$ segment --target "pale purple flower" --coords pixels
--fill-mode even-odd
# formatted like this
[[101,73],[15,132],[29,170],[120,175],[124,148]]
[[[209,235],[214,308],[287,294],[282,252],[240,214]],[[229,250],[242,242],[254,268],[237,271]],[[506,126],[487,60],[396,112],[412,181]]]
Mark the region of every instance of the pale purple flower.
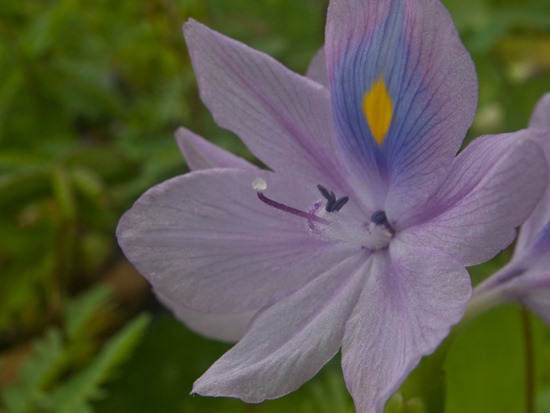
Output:
[[[522,225],[512,260],[499,271],[476,287],[471,304],[472,308],[476,307],[483,307],[487,308],[509,302],[518,302],[529,307],[550,325],[550,184],[546,189],[545,194],[527,221]],[[546,94],[539,102],[530,121],[529,128],[543,146],[548,163],[550,164],[550,94]]]
[[307,78],[291,72],[270,57],[192,21],[183,28],[203,100],[219,125],[234,132],[270,170],[262,170],[216,147],[183,128],[178,133],[179,143],[193,172],[164,182],[145,193],[121,220],[118,229],[119,242],[127,256],[148,280],[161,300],[187,325],[206,336],[238,343],[222,357],[194,384],[193,392],[203,395],[237,397],[249,403],[285,396],[308,380],[341,349],[344,378],[360,413],[381,412],[385,402],[424,355],[432,352],[462,315],[472,292],[466,267],[490,259],[515,238],[515,228],[528,217],[546,186],[546,163],[538,145],[531,140],[529,131],[479,138],[456,156],[476,109],[477,82],[473,63],[460,41],[448,12],[438,0],[331,0],[328,12],[325,48],[315,58]]

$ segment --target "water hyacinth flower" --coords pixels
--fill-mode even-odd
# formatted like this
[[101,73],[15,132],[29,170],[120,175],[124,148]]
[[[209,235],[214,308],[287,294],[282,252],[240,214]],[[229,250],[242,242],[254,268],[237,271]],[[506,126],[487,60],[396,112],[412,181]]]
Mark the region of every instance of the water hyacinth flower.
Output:
[[331,0],[328,11],[324,51],[317,55],[306,77],[293,73],[271,58],[193,21],[184,24],[184,32],[203,100],[220,126],[233,131],[270,170],[263,170],[211,144],[184,128],[178,132],[179,142],[192,171],[148,190],[122,218],[116,233],[126,256],[151,283],[158,298],[192,329],[209,337],[237,343],[194,383],[193,392],[203,395],[236,397],[252,403],[283,396],[309,380],[341,349],[344,378],[359,413],[381,412],[385,402],[424,355],[432,352],[462,315],[472,292],[466,266],[486,261],[512,242],[516,227],[528,217],[546,187],[546,162],[529,131],[478,138],[456,157],[474,115],[477,98],[477,82],[473,63],[458,37],[449,14],[438,0]]
[[[550,186],[548,186],[543,197],[527,221],[522,225],[512,260],[499,271],[479,285],[475,289],[470,308],[478,311],[508,302],[518,302],[530,308],[550,325]],[[530,121],[529,128],[537,137],[543,146],[548,163],[550,164],[550,94],[546,94],[539,102]]]

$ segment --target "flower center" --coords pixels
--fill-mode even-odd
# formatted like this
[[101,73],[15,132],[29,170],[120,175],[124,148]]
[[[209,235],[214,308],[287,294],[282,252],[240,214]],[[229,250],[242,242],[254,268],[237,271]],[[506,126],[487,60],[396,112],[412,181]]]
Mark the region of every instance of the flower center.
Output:
[[322,200],[317,201],[308,212],[283,204],[265,196],[264,192],[267,188],[267,182],[262,178],[257,178],[251,183],[260,201],[279,210],[307,220],[309,229],[316,235],[328,241],[343,243],[370,250],[378,250],[386,248],[389,244],[395,233],[384,211],[380,209],[372,214],[369,221],[365,222],[347,214],[332,214],[341,210],[350,201],[348,196],[337,198],[334,192],[330,191],[322,185],[317,185],[318,190],[326,201],[324,211],[321,207]]
[[395,231],[389,222],[386,215],[385,211],[380,210],[372,213],[370,222],[365,223],[365,227],[370,236],[366,237],[366,241],[364,246],[368,249],[375,250],[383,249],[387,247],[395,233]]
[[375,212],[371,215],[371,222],[377,225],[380,225],[386,228],[388,232],[390,232],[392,235],[395,234],[395,231],[389,222],[386,215],[385,211],[380,210]]

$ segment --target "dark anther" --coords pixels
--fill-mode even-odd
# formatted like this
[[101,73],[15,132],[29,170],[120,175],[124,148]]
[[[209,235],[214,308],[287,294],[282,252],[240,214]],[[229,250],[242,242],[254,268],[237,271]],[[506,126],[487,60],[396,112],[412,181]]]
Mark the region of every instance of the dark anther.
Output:
[[333,208],[336,201],[336,197],[334,193],[334,192],[331,191],[330,196],[327,202],[326,209],[329,212],[333,211]]
[[340,211],[341,208],[349,201],[349,197],[345,196],[340,198],[334,203],[334,204],[332,207],[332,211],[328,211],[330,212],[335,211]]
[[345,196],[337,199],[334,192],[330,191],[325,187],[321,185],[317,185],[317,187],[322,196],[328,201],[325,208],[327,212],[335,212],[340,211],[345,204],[349,201],[349,197]]
[[317,185],[317,187],[319,191],[322,195],[324,198],[328,200],[330,197],[330,192],[328,189],[321,185]]
[[382,225],[392,234],[396,233],[395,232],[395,231],[389,222],[386,215],[385,211],[380,210],[375,212],[371,215],[371,220],[374,224],[378,225]]
[[380,210],[381,211],[377,211],[372,214],[371,219],[372,222],[378,225],[384,225],[388,222],[387,219],[386,213],[384,211]]

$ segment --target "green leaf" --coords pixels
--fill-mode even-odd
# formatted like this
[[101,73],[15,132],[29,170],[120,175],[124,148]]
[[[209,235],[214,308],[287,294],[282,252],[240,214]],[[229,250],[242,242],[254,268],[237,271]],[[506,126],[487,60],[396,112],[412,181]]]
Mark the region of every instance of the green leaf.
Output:
[[129,323],[106,343],[96,358],[86,367],[65,383],[56,388],[48,397],[43,405],[46,411],[53,413],[81,413],[92,411],[89,402],[101,396],[101,385],[113,375],[114,370],[120,366],[129,356],[143,334],[150,320],[150,315],[142,314]]
[[445,365],[447,382],[446,401],[446,413],[498,413],[507,412],[522,413],[525,406],[523,344],[520,312],[517,307],[504,307],[486,314],[475,320],[457,337],[450,350]]
[[47,195],[51,194],[50,174],[48,170],[40,168],[33,168],[33,170],[15,173],[5,176],[0,179],[0,192],[2,195],[0,198],[0,212],[13,212],[19,209],[25,204]]
[[86,353],[86,349],[94,346],[104,329],[98,330],[94,325],[96,316],[108,303],[111,295],[109,287],[98,286],[67,305],[65,309],[66,328],[67,332],[63,335],[58,329],[50,329],[45,336],[35,342],[34,353],[23,365],[18,383],[6,388],[0,396],[5,409],[1,413],[33,413],[37,412],[60,413],[81,413],[92,412],[89,402],[102,395],[101,386],[113,375],[116,370],[128,357],[146,329],[150,318],[147,314],[140,315],[126,325],[105,343],[99,352],[94,354],[82,362],[81,354]]
[[1,413],[34,413],[37,407],[46,396],[45,389],[58,374],[60,363],[63,358],[63,343],[61,335],[59,331],[55,329],[50,329],[42,339],[38,340],[35,344],[35,351],[32,357],[25,362],[22,368],[18,384],[10,386],[2,392],[1,397],[5,410]]
[[110,288],[104,285],[100,285],[90,290],[77,300],[75,300],[67,304],[65,327],[66,333],[69,340],[77,340],[80,331],[86,328],[87,323],[101,307],[106,305],[112,294]]
[[76,216],[76,208],[73,190],[73,186],[70,180],[70,178],[67,172],[64,168],[57,168],[52,171],[51,181],[52,179],[52,188],[61,213],[61,217],[66,221],[73,221]]
[[536,400],[536,413],[546,413],[550,411],[550,388],[548,388],[541,392],[539,396]]

